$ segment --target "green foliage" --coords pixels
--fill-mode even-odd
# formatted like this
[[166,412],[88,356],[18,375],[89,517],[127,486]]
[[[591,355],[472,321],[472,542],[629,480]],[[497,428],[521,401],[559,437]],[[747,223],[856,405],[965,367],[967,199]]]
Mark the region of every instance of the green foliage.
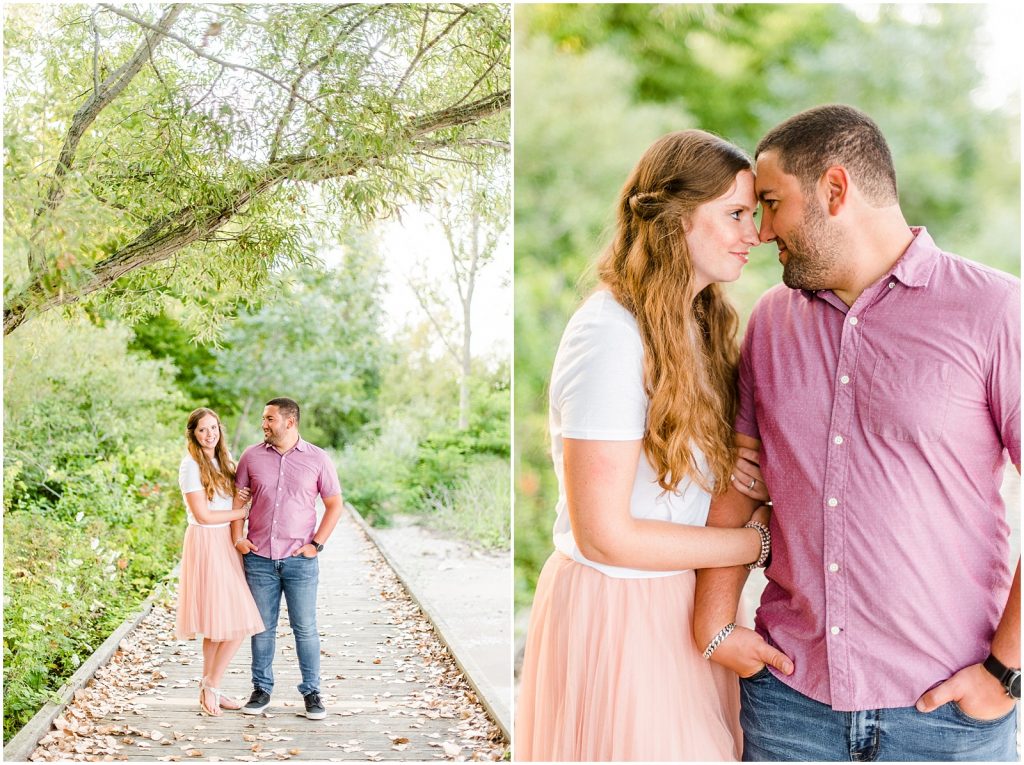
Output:
[[177,464],[183,446],[182,397],[172,385],[174,369],[166,363],[146,359],[128,350],[131,332],[113,323],[100,328],[81,320],[65,322],[47,315],[8,338],[5,349],[4,556],[4,736],[6,741],[69,676],[173,565],[180,543],[183,515],[176,484]]
[[5,495],[5,509],[48,512],[66,519],[101,512],[114,522],[125,522],[136,511],[140,488],[160,484],[167,476],[169,443],[182,444],[182,399],[171,383],[173,371],[167,363],[143,359],[127,350],[130,331],[118,326],[96,327],[81,320],[68,324],[47,316],[6,343],[4,359],[5,397],[5,475],[10,465],[17,465],[18,490]]
[[339,268],[321,271],[306,267],[284,273],[276,281],[277,295],[256,308],[241,311],[224,336],[224,347],[214,351],[215,365],[197,375],[197,382],[213,389],[220,400],[233,401],[240,418],[234,428],[236,453],[244,442],[256,437],[258,421],[265,401],[281,395],[298,400],[303,410],[302,428],[306,438],[321,440],[326,446],[341,447],[376,415],[375,399],[380,383],[380,369],[389,357],[380,335],[383,266],[370,241],[353,239]]
[[137,605],[149,595],[154,584],[168,573],[179,551],[183,518],[178,499],[153,496],[138,505],[136,519],[128,526],[113,525],[97,513],[76,522],[28,511],[4,514],[4,738],[5,742],[45,703]]
[[[496,4],[270,5],[72,6],[12,6],[5,15],[5,152],[4,207],[5,334],[23,320],[62,301],[86,298],[131,322],[184,304],[186,329],[209,340],[238,301],[259,296],[277,270],[310,262],[311,207],[322,204],[325,217],[366,223],[408,201],[425,202],[434,197],[436,164],[477,159],[508,138],[509,6]],[[121,90],[113,81],[137,52],[139,63]],[[143,44],[148,27],[163,25],[170,33]],[[58,159],[66,148],[67,172],[58,172]]]
[[[509,375],[506,366],[487,373],[479,370],[471,380],[472,409],[469,428],[461,429],[454,423],[459,409],[451,372],[434,378],[447,390],[447,397],[423,397],[424,386],[414,361],[404,366],[391,367],[394,376],[386,376],[382,397],[394,403],[376,428],[369,427],[336,457],[345,496],[372,524],[386,525],[395,513],[417,513],[444,530],[452,531],[469,540],[487,546],[496,546],[501,539],[508,546],[509,422]],[[484,503],[504,491],[504,520],[493,502],[485,508]]]
[[[559,339],[569,315],[594,282],[588,269],[607,238],[615,196],[637,158],[655,137],[667,131],[695,127],[716,133],[752,152],[759,137],[782,119],[812,105],[837,101],[854,104],[875,118],[891,143],[900,183],[901,203],[911,224],[927,226],[942,248],[1020,274],[1020,202],[1019,96],[995,107],[980,106],[974,98],[982,82],[978,67],[979,28],[988,8],[976,5],[879,6],[877,13],[848,5],[724,4],[547,4],[516,7],[515,287],[516,453],[515,553],[517,606],[529,604],[542,563],[551,550],[551,528],[557,493],[547,438],[547,383]],[[759,295],[781,279],[774,244],[754,249],[743,278],[727,289],[744,318]]]
[[487,549],[507,549],[510,537],[510,519],[511,515],[508,458],[476,459],[469,463],[462,477],[453,482],[452,486],[437,484],[426,496],[424,505],[429,523],[436,528],[475,542]]

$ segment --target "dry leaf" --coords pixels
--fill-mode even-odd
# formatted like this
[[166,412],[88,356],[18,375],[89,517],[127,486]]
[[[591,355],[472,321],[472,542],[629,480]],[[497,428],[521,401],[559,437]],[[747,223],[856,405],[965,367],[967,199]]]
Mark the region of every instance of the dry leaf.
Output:
[[462,750],[462,747],[450,741],[444,741],[441,746],[446,756],[454,758],[460,754]]

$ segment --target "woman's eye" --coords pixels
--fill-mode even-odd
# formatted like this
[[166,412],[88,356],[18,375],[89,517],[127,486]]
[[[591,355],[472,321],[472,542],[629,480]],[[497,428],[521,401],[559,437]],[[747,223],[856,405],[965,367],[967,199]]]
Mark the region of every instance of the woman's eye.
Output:
[[740,221],[741,211],[737,210],[729,213],[732,218],[737,221]]

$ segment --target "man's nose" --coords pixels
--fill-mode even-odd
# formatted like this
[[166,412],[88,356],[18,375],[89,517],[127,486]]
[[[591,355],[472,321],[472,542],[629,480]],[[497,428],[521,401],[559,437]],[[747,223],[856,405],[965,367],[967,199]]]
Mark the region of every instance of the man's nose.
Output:
[[760,242],[765,243],[771,242],[776,238],[772,225],[772,215],[767,211],[763,211],[760,228],[758,233]]

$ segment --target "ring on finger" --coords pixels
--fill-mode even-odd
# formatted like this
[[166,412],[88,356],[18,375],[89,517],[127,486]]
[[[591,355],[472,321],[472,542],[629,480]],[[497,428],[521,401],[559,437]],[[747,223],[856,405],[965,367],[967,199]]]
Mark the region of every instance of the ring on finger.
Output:
[[750,484],[749,484],[747,488],[751,490],[753,489],[756,483],[756,479],[752,479]]

